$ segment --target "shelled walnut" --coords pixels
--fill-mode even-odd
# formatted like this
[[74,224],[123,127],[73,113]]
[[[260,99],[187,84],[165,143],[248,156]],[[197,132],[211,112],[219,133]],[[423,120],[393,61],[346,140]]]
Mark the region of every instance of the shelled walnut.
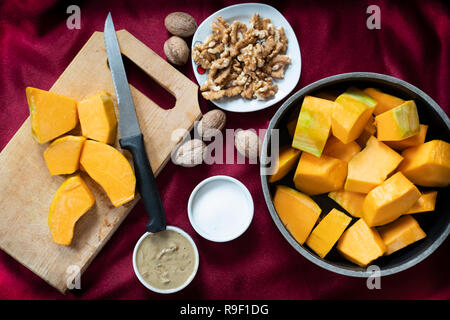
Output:
[[272,82],[274,78],[279,79],[283,78],[285,69],[291,62],[290,58],[286,55],[288,40],[282,27],[276,28],[268,18],[262,19],[256,12],[250,20],[249,26],[237,20],[229,24],[220,16],[211,24],[212,34],[202,43],[197,43],[194,47],[192,54],[195,62],[208,71],[208,80],[202,85],[200,89],[204,98],[210,100],[216,100],[226,97],[232,97],[240,94],[243,98],[265,100],[275,95],[278,90],[278,86]]

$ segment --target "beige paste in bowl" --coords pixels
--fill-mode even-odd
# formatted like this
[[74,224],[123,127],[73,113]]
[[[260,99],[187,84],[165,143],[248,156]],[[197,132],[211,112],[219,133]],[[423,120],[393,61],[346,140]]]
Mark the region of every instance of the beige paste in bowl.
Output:
[[196,254],[190,241],[184,235],[172,230],[166,230],[157,233],[151,234],[144,238],[137,249],[136,258],[136,266],[138,271],[141,276],[150,286],[163,290],[168,290],[180,287],[184,284],[195,271],[196,265]]

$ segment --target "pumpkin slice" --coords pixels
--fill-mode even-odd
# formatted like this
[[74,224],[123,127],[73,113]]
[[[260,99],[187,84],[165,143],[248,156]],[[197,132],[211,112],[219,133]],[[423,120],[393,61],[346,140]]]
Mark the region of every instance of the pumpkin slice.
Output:
[[450,185],[450,144],[441,140],[432,140],[421,145],[404,150],[402,153],[404,160],[397,170],[402,172],[412,182],[421,186],[432,187],[444,187]]
[[41,144],[45,143],[75,128],[78,122],[77,109],[77,101],[71,98],[51,92],[30,87],[26,87],[26,92],[27,100],[29,107],[31,119],[32,133],[34,138]]
[[285,186],[277,186],[273,201],[276,210],[282,222],[291,234],[297,241],[298,243],[303,244],[306,240],[317,221],[321,212],[321,208],[307,195]]
[[366,147],[349,161],[348,166],[348,174],[344,188],[347,191],[366,193],[382,183],[386,179],[389,174],[393,172],[403,159],[402,156],[372,136],[367,143]]
[[423,144],[425,141],[427,131],[428,127],[427,125],[422,125],[422,123],[419,127],[419,133],[416,134],[410,137],[403,140],[395,141],[385,141],[384,143],[390,147],[396,150],[402,150]]
[[399,141],[413,136],[419,133],[420,127],[419,119],[416,105],[414,101],[410,100],[397,107],[390,110],[375,117],[375,121],[377,128],[377,138],[381,141]]
[[80,160],[82,166],[92,179],[102,186],[114,206],[117,207],[126,203],[134,199],[136,180],[133,170],[128,160],[116,149],[110,145],[90,140],[87,140],[84,145]]
[[371,116],[374,109],[377,104],[376,101],[357,88],[351,87],[344,93],[339,96],[336,100],[336,106],[333,111],[332,116],[332,131],[333,135],[346,144],[353,141],[359,137]]
[[335,105],[335,103],[331,101],[310,96],[305,96],[298,119],[296,128],[292,144],[292,147],[296,148],[314,155],[317,157],[321,156],[322,152],[328,138],[331,126],[331,118],[330,116]]
[[365,198],[363,205],[363,218],[368,226],[380,226],[392,222],[408,211],[421,196],[420,192],[415,185],[406,178],[401,172],[397,172],[379,186],[370,191]]
[[294,176],[294,183],[297,189],[309,195],[316,195],[342,189],[347,173],[347,163],[342,160],[323,155],[319,158],[310,154],[304,152],[301,156]]
[[116,141],[117,121],[114,109],[114,105],[111,97],[109,93],[104,91],[100,93],[79,102],[78,107],[78,112],[83,136],[100,142],[112,144]]
[[429,191],[431,192],[426,192],[422,194],[418,200],[415,203],[406,213],[407,214],[412,214],[417,213],[434,211],[435,210],[435,206],[437,195],[437,191]]
[[337,250],[348,260],[363,267],[365,267],[373,261],[384,254],[386,250],[386,247],[377,230],[368,226],[363,219],[359,219],[343,233],[338,242],[337,246]]
[[322,258],[324,258],[332,248],[337,241],[350,223],[352,219],[342,212],[336,209],[332,209],[320,222],[314,229],[309,236],[306,242],[307,245],[313,250]]
[[279,151],[279,156],[275,166],[275,171],[270,177],[268,181],[271,183],[281,180],[285,176],[294,168],[297,163],[300,156],[301,151],[290,147],[291,146],[282,146]]
[[58,189],[51,203],[49,211],[48,222],[53,241],[57,244],[66,245],[70,245],[73,237],[75,225],[79,218],[87,212],[95,203],[95,198],[82,178],[77,174],[66,179]]
[[385,112],[390,110],[404,103],[405,102],[404,100],[394,96],[384,93],[381,91],[377,89],[373,88],[368,88],[363,90],[366,94],[370,96],[377,101],[377,105],[374,110],[373,113],[376,115],[378,115]]
[[350,161],[353,157],[355,155],[360,152],[361,148],[355,141],[353,141],[347,144],[342,143],[341,141],[333,136],[330,136],[327,142],[323,151],[323,154],[332,157],[342,160],[346,162]]
[[48,146],[43,155],[47,166],[51,175],[71,174],[79,169],[79,162],[82,148],[87,138],[84,137],[68,135],[55,140]]
[[366,194],[362,193],[353,192],[342,190],[331,192],[327,196],[332,199],[337,203],[350,214],[354,217],[358,218],[362,217],[362,212],[363,204]]
[[409,216],[403,216],[391,223],[384,226],[378,228],[379,233],[382,239],[386,246],[386,255],[389,255],[409,245],[426,237],[425,231],[423,231],[418,223],[413,217],[408,215]]

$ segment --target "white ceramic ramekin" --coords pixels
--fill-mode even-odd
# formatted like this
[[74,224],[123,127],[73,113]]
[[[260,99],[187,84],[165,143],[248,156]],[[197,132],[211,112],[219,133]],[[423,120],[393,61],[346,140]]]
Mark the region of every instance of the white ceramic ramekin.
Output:
[[188,216],[191,224],[197,233],[207,240],[218,242],[224,242],[233,240],[242,235],[248,228],[253,218],[254,212],[254,206],[252,197],[245,185],[238,180],[229,176],[217,175],[206,179],[201,182],[195,187],[190,196],[188,203]]
[[167,226],[166,230],[171,230],[180,234],[186,238],[191,244],[194,250],[195,258],[195,264],[193,273],[190,276],[182,285],[176,288],[168,289],[164,290],[164,289],[157,288],[152,286],[148,283],[145,280],[141,275],[138,270],[136,262],[136,258],[138,249],[141,243],[146,237],[150,235],[149,231],[142,235],[136,244],[133,253],[133,268],[136,275],[140,282],[148,289],[154,292],[162,294],[167,294],[174,293],[180,291],[190,284],[194,278],[197,272],[199,265],[199,255],[197,247],[195,243],[191,237],[186,232],[179,228],[174,226]]

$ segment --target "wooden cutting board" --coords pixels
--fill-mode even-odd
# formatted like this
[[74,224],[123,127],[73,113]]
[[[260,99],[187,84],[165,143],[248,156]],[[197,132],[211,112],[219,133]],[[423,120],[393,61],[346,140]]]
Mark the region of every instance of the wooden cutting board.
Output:
[[[103,190],[88,177],[83,174],[96,199],[94,207],[81,218],[76,225],[74,239],[69,247],[54,244],[47,224],[48,210],[53,197],[57,189],[64,180],[63,176],[50,176],[42,154],[48,144],[40,145],[32,137],[29,117],[0,154],[0,248],[63,293],[67,290],[68,276],[78,267],[83,272],[108,240],[139,199],[117,208],[113,207]],[[191,130],[195,121],[201,117],[198,101],[198,87],[186,77],[124,29],[116,33],[122,53],[132,61],[175,97],[176,101],[175,107],[167,111],[161,108],[132,86],[131,90],[140,126],[143,133],[147,151],[154,173],[158,174],[170,158],[171,152],[179,141],[171,141],[172,131],[179,128]],[[95,32],[55,83],[49,90],[80,100],[104,89],[115,94],[111,74],[107,65],[107,56],[102,32]],[[119,118],[118,108],[115,112]]]

